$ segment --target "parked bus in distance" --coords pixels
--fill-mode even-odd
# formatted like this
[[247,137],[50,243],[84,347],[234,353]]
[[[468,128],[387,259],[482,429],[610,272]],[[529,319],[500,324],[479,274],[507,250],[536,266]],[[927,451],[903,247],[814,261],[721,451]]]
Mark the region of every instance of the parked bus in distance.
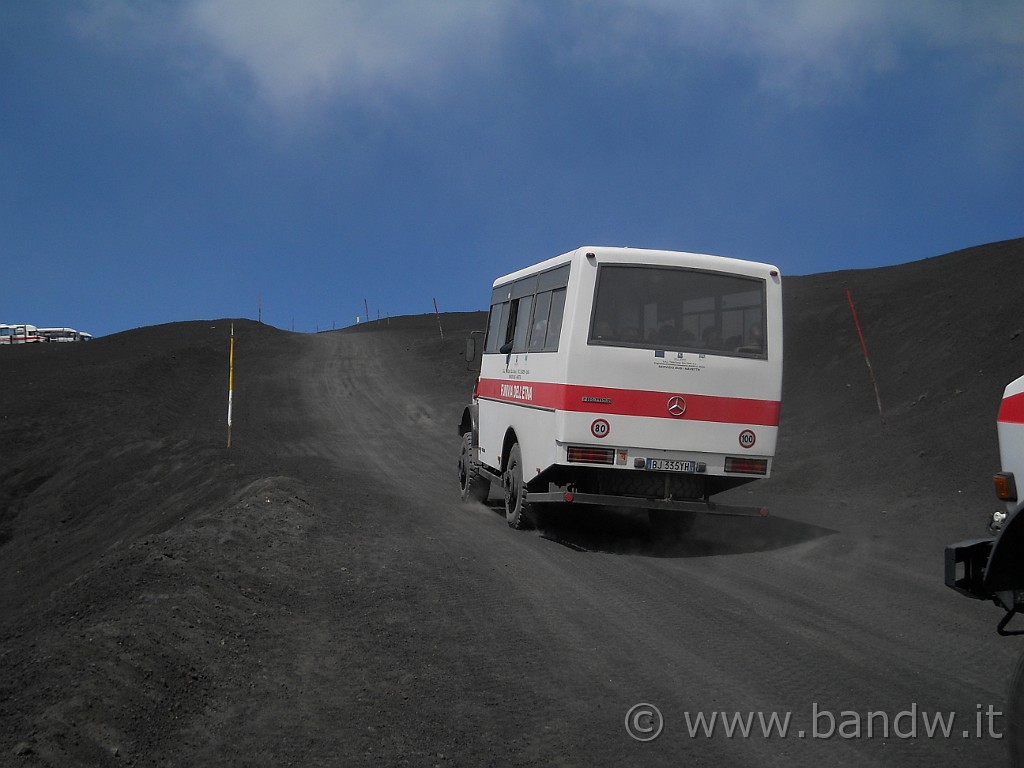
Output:
[[44,342],[48,340],[41,335],[35,326],[22,324],[23,325],[0,325],[0,344],[17,344]]
[[[698,512],[765,515],[766,508],[716,505],[711,496],[770,474],[776,443],[781,399],[783,335],[780,272],[771,265],[707,255],[658,250],[586,246],[498,278],[493,284],[478,381],[458,427],[463,439],[458,466],[463,500],[486,501],[493,483],[503,488],[507,522],[513,529],[532,526],[537,503],[594,504],[647,509],[653,527],[682,531]],[[467,360],[476,357],[475,341],[469,340]]]
[[72,328],[40,328],[38,332],[50,342],[70,342],[87,341],[92,339],[91,334],[78,331]]

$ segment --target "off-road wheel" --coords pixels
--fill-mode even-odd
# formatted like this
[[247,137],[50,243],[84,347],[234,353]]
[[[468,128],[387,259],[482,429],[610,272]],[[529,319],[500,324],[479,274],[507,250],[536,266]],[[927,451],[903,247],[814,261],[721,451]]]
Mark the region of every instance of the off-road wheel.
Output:
[[463,502],[473,502],[484,503],[488,499],[490,488],[490,481],[480,474],[479,470],[472,460],[474,451],[472,431],[464,433],[458,465],[461,495]]
[[536,521],[534,505],[527,501],[527,491],[523,478],[521,449],[517,443],[512,446],[503,478],[506,518],[508,524],[511,528],[519,530],[534,528]]

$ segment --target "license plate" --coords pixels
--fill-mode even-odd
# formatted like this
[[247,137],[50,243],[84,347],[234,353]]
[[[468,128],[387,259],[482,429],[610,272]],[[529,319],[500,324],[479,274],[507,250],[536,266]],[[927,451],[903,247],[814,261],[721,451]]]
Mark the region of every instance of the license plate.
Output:
[[679,472],[684,472],[691,473],[696,471],[696,462],[690,461],[663,459],[649,459],[646,460],[646,469],[658,471]]

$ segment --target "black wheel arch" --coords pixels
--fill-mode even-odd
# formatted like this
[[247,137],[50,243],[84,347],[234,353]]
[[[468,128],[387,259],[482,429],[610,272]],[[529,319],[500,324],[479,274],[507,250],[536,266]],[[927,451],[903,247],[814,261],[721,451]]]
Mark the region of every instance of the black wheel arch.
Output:
[[518,438],[513,428],[509,427],[506,431],[502,444],[501,457],[501,471],[504,472],[508,466],[509,453],[513,445],[519,443]]
[[1024,502],[1011,513],[1004,523],[1000,532],[993,545],[984,574],[984,586],[989,593],[1024,589],[1024,511]]
[[468,432],[472,432],[474,443],[478,443],[478,405],[474,403],[465,407],[463,411],[458,430],[459,436],[463,436]]

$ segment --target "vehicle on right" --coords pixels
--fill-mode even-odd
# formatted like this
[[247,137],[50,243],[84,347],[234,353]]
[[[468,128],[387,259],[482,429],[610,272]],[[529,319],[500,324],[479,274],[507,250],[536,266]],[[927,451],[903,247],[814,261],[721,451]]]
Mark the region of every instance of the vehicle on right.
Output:
[[[963,595],[975,599],[990,600],[1005,611],[996,631],[1003,636],[1024,635],[1021,623],[1014,625],[1013,619],[1024,609],[1024,513],[1017,482],[1024,482],[1024,375],[1005,387],[997,417],[997,433],[999,444],[1000,470],[992,476],[996,494],[1005,507],[993,513],[989,526],[990,536],[949,544],[945,550],[945,584]],[[1024,766],[1024,651],[1019,655],[1010,677],[1006,710],[1006,740],[1013,766]]]

